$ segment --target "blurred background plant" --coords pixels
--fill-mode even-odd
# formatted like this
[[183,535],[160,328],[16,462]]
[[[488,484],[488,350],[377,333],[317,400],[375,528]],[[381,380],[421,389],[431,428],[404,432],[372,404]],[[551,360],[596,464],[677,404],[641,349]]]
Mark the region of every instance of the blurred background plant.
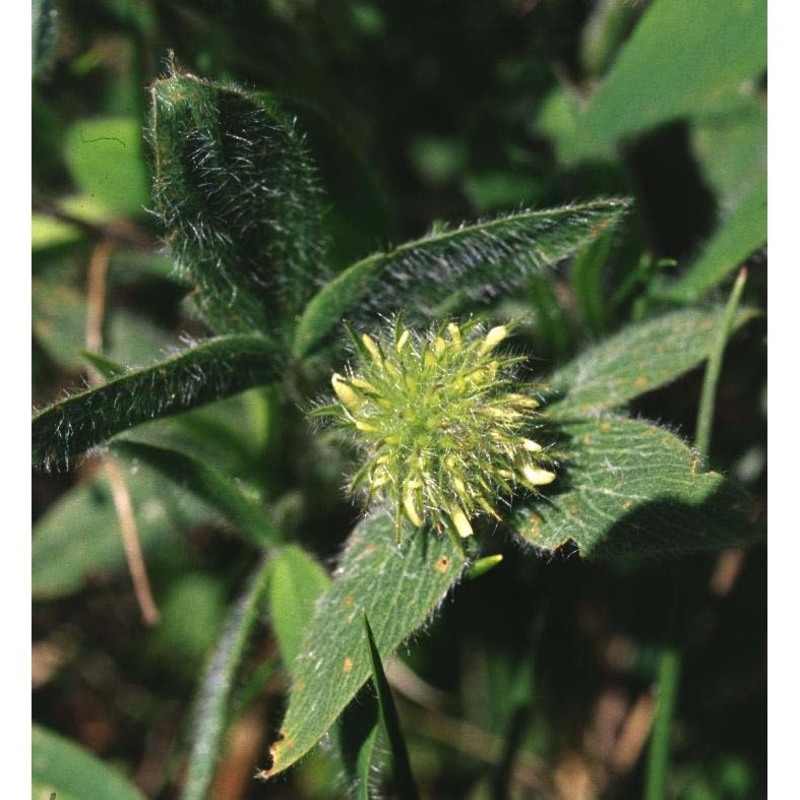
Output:
[[[174,271],[150,197],[151,169],[144,140],[149,85],[165,71],[168,52],[189,73],[269,91],[295,116],[317,161],[327,200],[327,264],[334,270],[438,224],[527,207],[549,207],[606,194],[634,198],[624,225],[592,241],[563,269],[531,278],[503,311],[527,319],[523,334],[544,373],[651,313],[727,297],[737,268],[749,265],[744,303],[766,307],[766,3],[751,0],[506,2],[224,1],[34,0],[33,14],[33,396],[40,408],[125,366],[153,363],[208,332],[185,298],[192,287]],[[766,708],[765,554],[763,544],[680,560],[618,564],[582,560],[563,551],[537,561],[505,542],[501,566],[458,589],[458,596],[389,669],[417,784],[428,797],[758,797],[766,794]],[[79,797],[178,797],[187,791],[186,760],[198,682],[255,562],[253,544],[233,535],[213,502],[164,477],[141,459],[97,455],[60,474],[33,474],[34,785]],[[296,405],[272,388],[258,388],[141,429],[140,440],[174,447],[232,477],[300,550],[276,562],[314,595],[329,579],[304,553],[332,565],[358,513],[339,496],[346,455],[313,438]],[[211,795],[220,798],[341,796],[333,761],[317,750],[283,781],[254,782],[284,711],[285,683],[274,641],[292,639],[292,618],[276,609],[246,649]],[[762,531],[765,496],[766,365],[762,321],[730,340],[717,393],[709,463],[749,490],[754,501],[753,528]],[[630,410],[697,442],[696,417],[704,372],[696,368],[665,389],[636,398]],[[657,780],[644,752],[654,719],[654,686],[664,686],[665,653],[680,653],[667,778]],[[270,598],[286,610],[304,599]]]

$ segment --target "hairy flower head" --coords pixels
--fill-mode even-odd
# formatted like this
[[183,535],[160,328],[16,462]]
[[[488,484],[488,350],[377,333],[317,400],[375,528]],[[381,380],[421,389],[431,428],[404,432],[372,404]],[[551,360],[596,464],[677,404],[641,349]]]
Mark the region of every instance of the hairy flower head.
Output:
[[314,416],[328,417],[334,427],[350,432],[362,458],[362,465],[349,483],[349,492],[365,496],[367,506],[377,501],[394,508],[398,534],[403,516],[417,528],[429,522],[445,526],[463,537],[473,534],[471,519],[484,513],[498,518],[496,507],[500,498],[509,496],[520,487],[535,489],[554,480],[555,474],[544,466],[542,447],[528,436],[536,424],[538,404],[514,377],[514,369],[520,359],[497,351],[509,332],[504,325],[485,330],[475,322],[445,324],[421,334],[405,328],[399,317],[388,336],[351,333],[357,358],[344,375],[335,373],[331,379],[337,402],[314,411]]

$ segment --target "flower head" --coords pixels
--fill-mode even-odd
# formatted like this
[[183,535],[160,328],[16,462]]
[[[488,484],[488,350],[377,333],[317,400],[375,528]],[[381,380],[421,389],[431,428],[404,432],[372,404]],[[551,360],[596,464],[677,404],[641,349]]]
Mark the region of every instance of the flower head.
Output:
[[362,465],[350,481],[349,492],[364,495],[367,506],[377,501],[394,508],[398,537],[403,516],[418,528],[429,522],[446,526],[463,538],[473,534],[471,520],[484,513],[499,518],[495,509],[499,499],[511,495],[519,486],[533,489],[552,482],[556,475],[545,466],[541,446],[527,435],[536,425],[538,403],[514,377],[514,369],[520,359],[497,351],[509,333],[506,325],[485,330],[474,321],[460,324],[450,322],[421,334],[406,328],[398,317],[391,334],[377,337],[352,333],[357,359],[344,376],[335,372],[331,380],[337,402],[315,410],[314,415],[330,418],[332,426],[350,432],[362,457]]

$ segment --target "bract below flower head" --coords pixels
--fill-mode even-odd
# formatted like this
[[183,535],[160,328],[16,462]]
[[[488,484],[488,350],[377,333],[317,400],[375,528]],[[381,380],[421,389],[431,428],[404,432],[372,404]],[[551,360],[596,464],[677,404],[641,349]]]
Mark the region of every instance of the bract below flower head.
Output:
[[472,520],[479,515],[497,516],[498,501],[522,487],[534,490],[556,478],[543,459],[541,445],[529,437],[536,426],[538,402],[513,375],[520,359],[497,349],[510,333],[505,325],[486,330],[475,322],[445,324],[420,334],[405,327],[399,317],[387,335],[351,334],[357,356],[344,375],[335,372],[331,382],[337,401],[313,413],[330,419],[334,427],[350,432],[362,458],[362,465],[349,483],[349,492],[362,495],[367,505],[379,502],[394,509],[398,534],[404,517],[416,528],[431,523],[465,537],[473,533]]

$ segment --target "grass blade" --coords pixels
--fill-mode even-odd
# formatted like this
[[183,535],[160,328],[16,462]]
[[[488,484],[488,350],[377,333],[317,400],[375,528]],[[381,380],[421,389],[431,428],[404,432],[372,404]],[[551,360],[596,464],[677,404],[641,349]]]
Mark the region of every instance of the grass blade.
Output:
[[420,796],[411,771],[407,749],[391,692],[369,622],[366,612],[363,617],[372,668],[372,678],[377,694],[381,720],[387,735],[394,766],[394,776],[398,793],[403,800],[415,800]]

